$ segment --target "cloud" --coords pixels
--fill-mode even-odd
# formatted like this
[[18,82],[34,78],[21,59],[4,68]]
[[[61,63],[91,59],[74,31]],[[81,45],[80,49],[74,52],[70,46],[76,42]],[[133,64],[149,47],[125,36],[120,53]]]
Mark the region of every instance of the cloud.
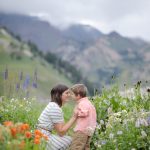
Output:
[[72,23],[81,23],[93,25],[99,29],[103,32],[109,32],[113,30],[119,31],[122,34],[126,36],[140,36],[150,41],[150,37],[148,35],[149,30],[150,6],[150,1],[146,0],[124,0],[126,1],[117,0],[62,0],[58,1],[54,0],[12,0],[0,0],[0,11],[7,12],[12,12],[31,15],[37,16],[43,19],[51,22],[51,23],[60,27],[63,27]]

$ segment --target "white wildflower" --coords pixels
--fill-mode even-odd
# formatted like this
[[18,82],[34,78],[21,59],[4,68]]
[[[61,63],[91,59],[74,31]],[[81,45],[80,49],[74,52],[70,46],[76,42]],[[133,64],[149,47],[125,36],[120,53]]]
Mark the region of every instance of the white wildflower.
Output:
[[143,118],[138,118],[135,124],[135,127],[140,127],[141,125],[145,126],[149,126],[148,125],[147,121]]
[[107,111],[109,116],[111,114],[113,113],[113,112],[111,107],[109,107]]
[[110,95],[107,97],[110,99],[113,97]]
[[123,122],[123,124],[127,125],[127,119],[124,119]]
[[106,128],[112,128],[112,125],[109,123],[107,123],[106,126]]
[[114,138],[114,134],[112,133],[110,133],[109,136],[110,139],[113,139]]
[[106,143],[105,139],[104,141],[103,139],[101,142],[102,145],[105,145]]
[[127,102],[126,101],[122,101],[121,104],[123,106],[127,106]]
[[104,121],[102,120],[100,120],[100,124],[103,125],[104,125]]
[[103,102],[107,105],[110,105],[110,101],[105,99],[104,100]]
[[121,131],[117,131],[117,133],[118,135],[122,135],[124,133]]
[[101,129],[101,125],[99,123],[96,127],[97,129]]
[[146,132],[142,130],[141,133],[143,138],[147,136]]
[[140,120],[138,118],[137,121],[135,123],[135,127],[139,128],[140,126]]
[[99,144],[96,146],[99,148],[101,148],[101,145]]
[[124,114],[127,114],[127,111],[126,110],[122,110],[123,115]]

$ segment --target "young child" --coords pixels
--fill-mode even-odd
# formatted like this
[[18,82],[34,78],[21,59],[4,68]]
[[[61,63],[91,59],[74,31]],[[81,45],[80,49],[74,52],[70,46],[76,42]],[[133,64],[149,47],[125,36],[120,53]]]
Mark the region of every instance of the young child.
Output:
[[78,119],[77,117],[76,125],[74,129],[74,134],[72,140],[71,147],[70,145],[70,150],[90,150],[90,138],[93,134],[96,127],[96,112],[95,108],[89,100],[87,96],[87,89],[85,85],[81,84],[75,84],[72,88],[71,86],[71,91],[73,92],[75,96],[75,100],[77,104],[75,108],[74,112],[78,114]]

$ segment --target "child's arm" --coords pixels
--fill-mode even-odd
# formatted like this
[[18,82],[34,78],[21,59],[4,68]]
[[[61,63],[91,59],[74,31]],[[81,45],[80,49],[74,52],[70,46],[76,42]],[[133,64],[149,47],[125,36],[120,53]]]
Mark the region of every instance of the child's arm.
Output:
[[77,107],[78,117],[87,117],[89,114],[89,108],[85,105],[81,104]]

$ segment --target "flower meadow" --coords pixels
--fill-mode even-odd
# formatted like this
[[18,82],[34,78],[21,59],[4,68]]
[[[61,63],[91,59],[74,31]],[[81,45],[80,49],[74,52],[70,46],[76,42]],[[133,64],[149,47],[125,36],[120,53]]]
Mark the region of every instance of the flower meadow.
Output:
[[[148,87],[143,90],[141,87],[142,82],[138,82],[132,89],[126,88],[121,93],[118,86],[113,86],[110,88],[103,88],[101,93],[96,92],[94,96],[89,98],[95,106],[97,113],[97,126],[94,135],[91,140],[91,150],[150,150],[150,90]],[[38,118],[40,114],[46,105],[39,102],[34,98],[24,98],[12,97],[14,98],[6,97],[1,97],[0,100],[0,149],[12,150],[12,146],[14,150],[44,150],[46,146],[47,136],[43,135],[37,130],[35,126]],[[72,110],[73,105],[69,104],[68,103],[67,107],[63,107],[64,114],[65,120],[69,119],[72,113],[73,109]],[[73,134],[70,131],[69,134]]]
[[97,114],[97,125],[95,133],[92,139],[91,148],[93,150],[97,149],[112,150],[150,150],[150,90],[149,88],[145,89],[145,93],[141,88],[141,81],[140,83],[138,82],[133,89],[127,90],[124,93],[120,92],[117,86],[115,86],[110,89],[104,89],[102,93],[99,96],[98,94],[91,98],[96,108]]

